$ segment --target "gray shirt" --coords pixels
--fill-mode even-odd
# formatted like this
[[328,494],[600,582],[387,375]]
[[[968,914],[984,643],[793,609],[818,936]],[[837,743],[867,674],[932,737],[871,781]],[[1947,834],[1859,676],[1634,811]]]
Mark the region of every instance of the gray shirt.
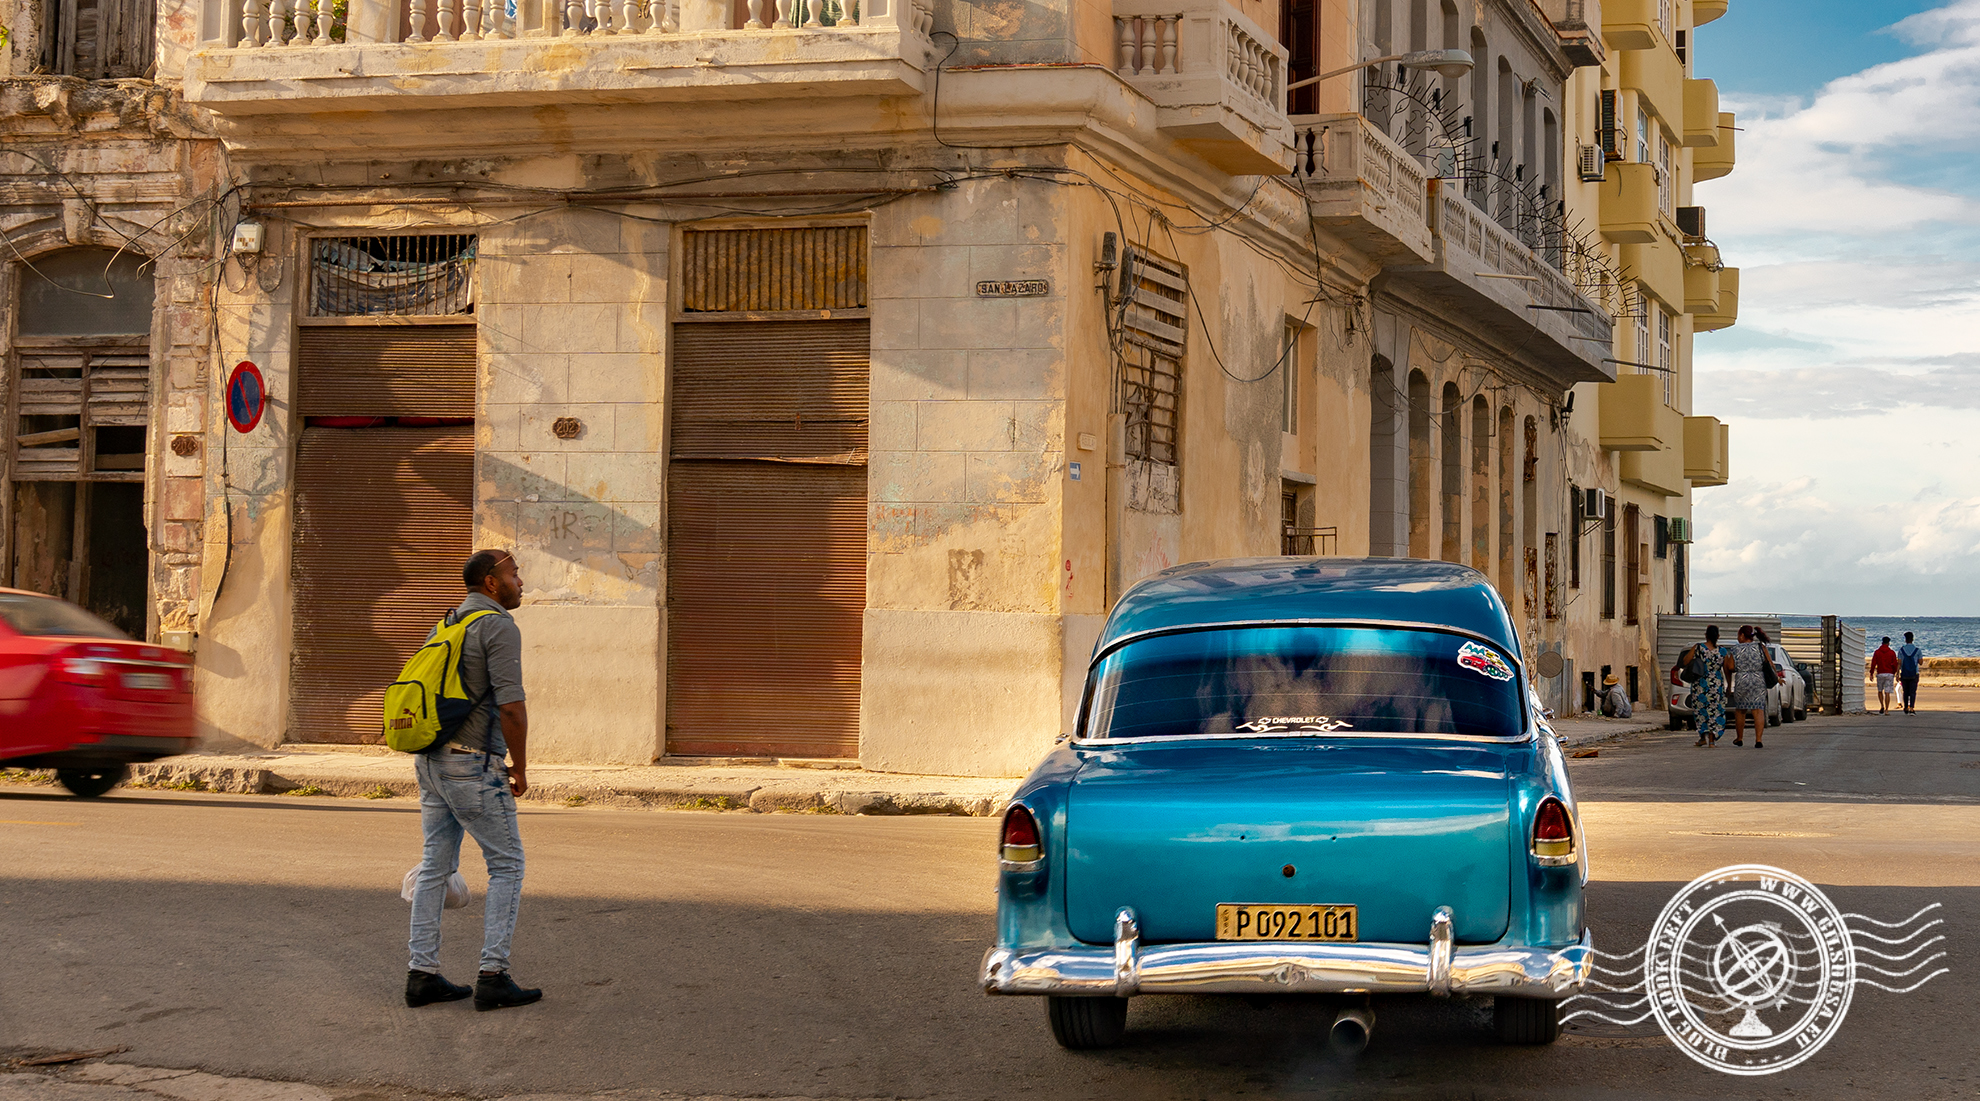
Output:
[[495,615],[484,616],[467,626],[459,668],[462,687],[470,701],[489,697],[472,713],[449,743],[477,751],[486,750],[499,758],[507,753],[497,708],[501,705],[525,700],[522,682],[520,629],[502,605],[482,593],[472,593],[445,618],[450,625],[477,611],[493,611]]

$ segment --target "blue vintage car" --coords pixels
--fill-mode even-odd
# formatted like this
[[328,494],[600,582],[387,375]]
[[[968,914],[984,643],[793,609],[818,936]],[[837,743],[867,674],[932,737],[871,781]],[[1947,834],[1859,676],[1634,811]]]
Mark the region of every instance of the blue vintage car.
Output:
[[1123,1037],[1130,997],[1151,994],[1324,995],[1339,1004],[1333,1037],[1356,1050],[1367,1043],[1375,994],[1491,996],[1499,1035],[1508,1042],[1548,1043],[1558,1035],[1558,1003],[1586,983],[1592,947],[1584,922],[1585,849],[1562,755],[1528,682],[1514,625],[1484,576],[1459,564],[1396,559],[1262,558],[1182,565],[1141,582],[1119,600],[1094,650],[1076,732],[1042,761],[1015,793],[1001,832],[997,945],[984,956],[980,982],[990,994],[1045,995],[1053,1036],[1066,1048],[1108,1047]]

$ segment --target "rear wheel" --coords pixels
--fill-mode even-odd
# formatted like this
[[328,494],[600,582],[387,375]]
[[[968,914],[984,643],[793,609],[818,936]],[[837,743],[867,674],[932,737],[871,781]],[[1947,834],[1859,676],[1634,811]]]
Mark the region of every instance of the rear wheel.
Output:
[[1048,1017],[1055,1040],[1067,1050],[1089,1050],[1117,1046],[1124,1037],[1128,1004],[1128,999],[1117,997],[1071,997],[1047,996]]
[[1681,716],[1671,715],[1668,720],[1667,725],[1667,729],[1674,731],[1682,729],[1684,725],[1684,721]]
[[1808,715],[1807,710],[1803,709],[1797,709],[1794,713],[1796,722],[1807,720]]
[[65,788],[78,797],[91,798],[105,794],[124,780],[128,774],[127,766],[119,764],[94,768],[72,768],[56,770],[57,779]]
[[1500,1042],[1512,1044],[1545,1044],[1554,1042],[1559,1036],[1559,1003],[1551,1000],[1509,997],[1495,998],[1494,1007],[1494,1023]]

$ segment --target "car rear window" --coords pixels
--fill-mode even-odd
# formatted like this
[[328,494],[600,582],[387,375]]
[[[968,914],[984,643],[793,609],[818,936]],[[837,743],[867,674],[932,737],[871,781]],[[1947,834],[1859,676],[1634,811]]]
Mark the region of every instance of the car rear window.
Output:
[[1130,643],[1108,655],[1098,667],[1083,737],[1101,739],[1218,735],[1323,735],[1337,733],[1432,734],[1514,738],[1524,731],[1519,684],[1510,657],[1475,639],[1431,630],[1287,626],[1190,631],[1149,637]]
[[37,636],[73,636],[118,639],[129,638],[122,631],[84,609],[55,598],[15,593],[0,593],[0,619],[19,634]]

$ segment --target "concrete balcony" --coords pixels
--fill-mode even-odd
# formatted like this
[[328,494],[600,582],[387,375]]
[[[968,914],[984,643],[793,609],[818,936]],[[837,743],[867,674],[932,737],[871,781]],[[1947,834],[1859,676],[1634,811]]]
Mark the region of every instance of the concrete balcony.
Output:
[[1654,242],[1623,245],[1618,251],[1625,278],[1632,278],[1674,312],[1684,312],[1687,288],[1685,258],[1678,245],[1667,236],[1660,234]]
[[1710,311],[1700,311],[1692,315],[1694,332],[1709,332],[1732,326],[1737,322],[1739,298],[1739,268],[1727,267],[1718,272],[1719,294],[1717,307]]
[[1284,108],[1288,53],[1273,36],[1223,0],[1183,0],[1180,14],[1177,0],[1115,0],[1116,73],[1156,106],[1158,128],[1231,175],[1285,173],[1292,132]]
[[1621,54],[1618,67],[1620,87],[1638,92],[1641,101],[1646,101],[1652,113],[1663,119],[1673,133],[1682,134],[1685,105],[1683,68],[1673,48],[1661,47],[1654,49],[1627,51]]
[[1683,145],[1687,147],[1715,147],[1720,141],[1719,118],[1719,97],[1716,83],[1709,79],[1688,79],[1683,82]]
[[1621,453],[1618,457],[1617,468],[1619,477],[1623,482],[1667,497],[1683,495],[1686,487],[1682,442],[1680,441],[1654,451],[1634,451]]
[[1695,487],[1724,485],[1729,479],[1729,427],[1710,416],[1684,417],[1684,476]]
[[1711,314],[1720,307],[1720,257],[1717,249],[1709,245],[1693,245],[1685,248],[1684,287],[1684,308],[1686,312]]
[[1729,0],[1692,0],[1693,27],[1702,26],[1727,14],[1729,7]]
[[[1599,16],[1602,36],[1611,49],[1622,51],[1646,50],[1670,45],[1660,23],[1659,0],[1602,0]],[[1672,0],[1660,0],[1666,5],[1675,6]]]
[[1600,187],[1599,229],[1604,240],[1613,243],[1647,243],[1658,239],[1663,218],[1658,184],[1659,166],[1647,163],[1617,161],[1607,164],[1607,175]]
[[1358,251],[1383,264],[1430,262],[1435,252],[1427,211],[1429,172],[1412,155],[1359,114],[1293,116],[1294,174],[1303,178],[1317,223]]
[[1431,179],[1429,195],[1430,223],[1434,247],[1431,263],[1420,265],[1397,264],[1386,268],[1387,276],[1408,287],[1446,318],[1532,356],[1557,385],[1613,379],[1612,369],[1605,362],[1613,337],[1614,320],[1570,280],[1444,181]]
[[1541,11],[1553,29],[1564,54],[1575,67],[1598,66],[1606,59],[1601,29],[1603,25],[1603,0],[1537,0]]
[[1715,145],[1698,148],[1693,154],[1693,183],[1724,177],[1734,170],[1736,141],[1735,116],[1730,112],[1720,112],[1717,117],[1718,141]]
[[[186,98],[222,116],[334,114],[345,119],[346,137],[362,145],[407,110],[622,107],[629,104],[737,100],[809,102],[825,98],[919,95],[933,54],[931,0],[860,0],[855,17],[832,19],[845,8],[802,0],[648,0],[519,0],[512,14],[506,0],[349,0],[347,23],[333,16],[333,0],[233,0],[227,21],[206,21],[223,36],[205,43],[187,62]],[[483,147],[515,136],[496,128],[479,130]],[[353,122],[364,112],[377,112],[377,127]]]
[[1684,429],[1683,416],[1664,401],[1664,382],[1660,373],[1623,374],[1601,389],[1599,427],[1601,447],[1606,450],[1624,452],[1654,452],[1682,446]]

